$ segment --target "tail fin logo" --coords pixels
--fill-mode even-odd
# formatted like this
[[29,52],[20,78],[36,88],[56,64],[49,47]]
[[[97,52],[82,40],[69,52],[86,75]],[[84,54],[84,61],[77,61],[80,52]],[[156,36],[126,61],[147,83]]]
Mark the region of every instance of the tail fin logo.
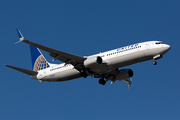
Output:
[[31,56],[32,60],[32,65],[33,71],[37,71],[36,72],[40,70],[46,69],[47,68],[51,66],[49,64],[39,49],[35,47],[30,45]]
[[49,67],[50,67],[48,63],[44,57],[43,55],[40,55],[36,60],[35,62],[33,71],[37,71],[45,69]]

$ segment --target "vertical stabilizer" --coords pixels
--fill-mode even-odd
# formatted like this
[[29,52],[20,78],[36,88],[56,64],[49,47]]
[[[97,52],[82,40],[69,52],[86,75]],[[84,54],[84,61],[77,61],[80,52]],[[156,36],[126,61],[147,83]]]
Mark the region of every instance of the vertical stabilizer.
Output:
[[30,45],[31,56],[32,62],[32,67],[33,71],[37,71],[45,69],[51,66],[49,64],[39,49],[35,47]]

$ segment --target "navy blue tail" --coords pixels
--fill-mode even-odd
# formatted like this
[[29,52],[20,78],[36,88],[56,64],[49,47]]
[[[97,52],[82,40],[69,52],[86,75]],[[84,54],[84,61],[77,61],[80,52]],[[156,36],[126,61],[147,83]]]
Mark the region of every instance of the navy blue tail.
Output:
[[35,47],[30,45],[31,56],[32,62],[32,67],[33,71],[37,71],[45,69],[51,66],[49,64],[38,48]]

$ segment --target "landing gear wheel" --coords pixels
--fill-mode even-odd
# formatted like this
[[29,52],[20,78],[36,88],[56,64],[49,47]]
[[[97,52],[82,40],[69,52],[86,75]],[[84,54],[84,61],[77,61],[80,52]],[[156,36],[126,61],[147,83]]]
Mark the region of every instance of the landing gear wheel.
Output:
[[81,75],[82,77],[87,78],[88,75],[86,74],[88,73],[82,72]]
[[107,84],[106,83],[105,79],[102,84],[103,85]]
[[153,65],[157,65],[157,62],[155,61],[153,61]]
[[107,82],[103,79],[100,79],[99,82],[99,84],[105,85],[106,83]]

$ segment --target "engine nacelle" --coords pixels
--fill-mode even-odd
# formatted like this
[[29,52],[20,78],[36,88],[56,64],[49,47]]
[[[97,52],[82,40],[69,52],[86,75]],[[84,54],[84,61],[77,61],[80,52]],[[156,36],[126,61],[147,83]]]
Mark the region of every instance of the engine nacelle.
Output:
[[103,61],[101,57],[99,56],[96,56],[88,58],[84,61],[84,66],[86,67],[90,67],[100,64],[102,64],[102,60]]
[[133,75],[133,71],[130,69],[123,69],[119,70],[119,72],[115,75],[115,79],[118,80],[126,79],[127,78],[131,78]]

